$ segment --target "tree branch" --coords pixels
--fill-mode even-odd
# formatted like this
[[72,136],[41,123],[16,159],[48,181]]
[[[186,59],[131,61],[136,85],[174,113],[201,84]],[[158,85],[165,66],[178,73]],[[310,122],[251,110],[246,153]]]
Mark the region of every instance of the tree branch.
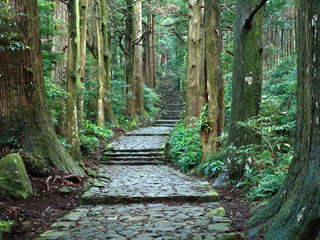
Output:
[[249,29],[251,28],[251,24],[254,17],[257,12],[265,5],[268,0],[263,0],[258,4],[257,4],[253,10],[251,12],[249,16],[245,21],[244,26],[245,29]]

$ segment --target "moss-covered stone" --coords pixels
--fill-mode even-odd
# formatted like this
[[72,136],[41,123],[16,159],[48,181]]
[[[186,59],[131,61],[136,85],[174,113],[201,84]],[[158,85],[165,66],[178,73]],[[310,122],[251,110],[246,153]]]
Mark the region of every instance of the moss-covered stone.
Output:
[[24,164],[20,155],[18,154],[9,154],[0,160],[0,190],[1,194],[7,195],[15,198],[22,199],[26,199],[33,195],[32,185],[26,171]]
[[224,208],[223,207],[219,207],[219,208],[214,209],[205,215],[212,217],[217,216],[222,217],[226,216],[226,213]]
[[46,162],[42,161],[42,159],[32,156],[23,154],[22,157],[27,173],[28,173],[33,176],[38,177],[44,177],[50,175],[50,171],[49,167]]

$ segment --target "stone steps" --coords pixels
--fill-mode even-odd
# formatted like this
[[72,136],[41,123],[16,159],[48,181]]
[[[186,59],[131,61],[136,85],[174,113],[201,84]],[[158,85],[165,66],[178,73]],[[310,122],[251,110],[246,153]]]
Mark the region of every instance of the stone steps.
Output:
[[127,160],[119,161],[121,160],[115,161],[100,161],[102,164],[107,165],[133,165],[137,166],[142,165],[161,165],[166,163],[163,161],[158,161],[153,159],[149,161],[145,160]]
[[106,157],[122,156],[164,156],[164,152],[160,151],[156,151],[140,152],[122,152],[116,151],[118,152],[104,152],[102,155]]
[[164,161],[165,159],[164,155],[162,156],[121,156],[107,157],[103,157],[99,160],[104,161],[131,161],[129,160],[148,161],[159,160]]

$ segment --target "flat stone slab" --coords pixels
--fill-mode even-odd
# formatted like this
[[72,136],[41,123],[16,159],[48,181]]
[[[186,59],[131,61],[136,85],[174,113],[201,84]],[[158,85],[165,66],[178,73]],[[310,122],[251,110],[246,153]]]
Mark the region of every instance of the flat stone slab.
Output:
[[132,136],[146,136],[151,135],[149,136],[164,135],[169,135],[171,130],[172,130],[172,127],[147,127],[149,128],[144,128],[137,130],[129,132],[125,135]]
[[92,187],[81,197],[84,204],[104,204],[150,202],[156,202],[169,201],[182,202],[191,201],[204,202],[217,201],[219,197],[217,193],[210,187],[209,183],[194,179],[185,175],[166,166],[156,166],[152,165],[146,166],[139,166],[115,165],[111,166],[104,166],[99,170],[97,183]]
[[168,140],[168,136],[125,136],[121,138],[121,139],[110,144],[108,148],[112,149],[114,151],[147,151],[164,150],[166,144]]
[[230,225],[223,222],[218,223],[205,214],[217,207],[217,203],[199,203],[195,204],[189,203],[187,204],[173,206],[166,204],[144,204],[114,205],[108,206],[104,205],[92,206],[84,205],[79,207],[65,216],[58,222],[52,225],[51,229],[42,235],[39,239],[46,240],[50,239],[53,240],[61,239],[68,240],[74,239],[81,240],[93,239],[98,240],[110,239],[137,240],[145,240],[154,239],[158,240],[171,239],[183,240],[186,239],[218,239],[218,235],[229,229]]

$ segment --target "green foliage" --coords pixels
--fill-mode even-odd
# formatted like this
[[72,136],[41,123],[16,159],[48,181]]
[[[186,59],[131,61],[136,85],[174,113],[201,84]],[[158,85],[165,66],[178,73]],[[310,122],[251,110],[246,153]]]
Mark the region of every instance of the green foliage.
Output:
[[143,92],[144,96],[144,104],[146,112],[152,117],[155,117],[158,113],[160,109],[159,107],[161,102],[159,94],[157,93],[155,89],[147,88],[149,87],[144,86]]
[[0,239],[3,239],[3,233],[10,233],[11,231],[12,226],[16,223],[15,222],[10,220],[4,220],[0,219]]
[[194,168],[200,164],[202,157],[202,145],[199,133],[196,128],[192,128],[184,129],[184,123],[180,123],[171,134],[170,137],[169,143],[171,147],[170,154],[172,158],[182,170],[182,171],[186,172]]
[[94,151],[98,146],[101,141],[107,141],[113,136],[113,132],[108,127],[102,128],[90,122],[91,121],[86,121],[84,128],[79,131],[80,144],[82,152],[87,156],[93,153]]

